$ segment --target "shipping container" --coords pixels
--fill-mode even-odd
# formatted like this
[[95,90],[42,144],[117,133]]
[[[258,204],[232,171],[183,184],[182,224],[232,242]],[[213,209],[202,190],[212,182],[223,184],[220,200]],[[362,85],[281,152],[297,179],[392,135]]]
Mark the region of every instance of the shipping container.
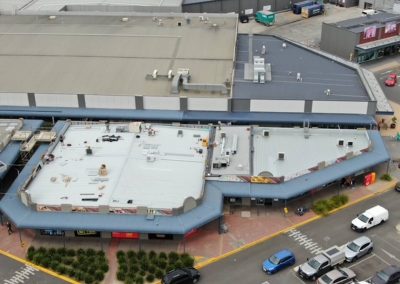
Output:
[[302,17],[307,18],[317,15],[323,14],[324,12],[324,5],[322,4],[313,4],[315,5],[307,6],[302,8],[302,12],[301,13]]
[[314,0],[307,0],[302,2],[294,3],[292,6],[292,10],[294,14],[301,14],[302,10],[303,7],[310,6],[316,3],[315,2]]

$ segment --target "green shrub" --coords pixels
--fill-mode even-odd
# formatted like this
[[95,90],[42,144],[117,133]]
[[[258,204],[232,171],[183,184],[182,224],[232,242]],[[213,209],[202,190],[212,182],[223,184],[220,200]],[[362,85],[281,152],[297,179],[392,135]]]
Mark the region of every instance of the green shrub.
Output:
[[159,259],[158,265],[161,269],[165,269],[167,266],[167,262],[163,259],[161,259],[163,258]]
[[44,257],[40,254],[38,254],[34,256],[33,259],[33,263],[40,265],[43,258]]
[[127,253],[127,257],[130,259],[136,258],[137,256],[135,251],[129,250]]
[[159,259],[167,259],[167,256],[165,252],[160,252],[159,255]]
[[33,251],[31,251],[27,253],[27,259],[30,261],[32,261],[35,255],[35,252]]
[[94,277],[92,275],[88,274],[86,274],[84,278],[85,283],[90,284],[94,282]]
[[183,263],[179,260],[177,261],[176,261],[174,265],[175,269],[179,268],[183,268]]
[[147,260],[143,260],[140,265],[141,269],[145,271],[147,271],[149,267],[149,264]]
[[70,277],[74,277],[75,275],[75,270],[73,269],[69,269],[68,274]]
[[162,270],[158,269],[157,269],[155,273],[155,277],[158,279],[161,279],[163,277],[164,273]]
[[101,271],[105,272],[104,273],[108,272],[109,268],[109,267],[107,263],[103,263],[100,267]]
[[147,257],[145,256],[147,256],[145,251],[143,250],[139,250],[137,254],[137,258],[141,260],[145,258]]
[[153,259],[157,257],[157,253],[156,252],[152,250],[152,251],[149,252],[148,257],[149,259]]
[[65,274],[66,270],[66,267],[64,265],[60,264],[59,264],[57,268],[57,272],[61,274]]
[[94,274],[95,281],[96,280],[100,282],[103,281],[104,277],[104,272],[100,270],[97,270]]
[[380,179],[384,181],[392,181],[392,178],[390,174],[383,174]]
[[46,248],[42,247],[39,247],[38,252],[38,253],[43,254],[45,254],[47,252]]
[[139,266],[136,264],[130,266],[130,271],[136,273],[139,271]]
[[146,271],[144,270],[140,270],[139,273],[141,276],[145,276],[146,275]]
[[95,265],[91,265],[93,266],[89,266],[88,271],[88,273],[91,275],[95,275],[93,274],[97,271],[98,267]]
[[155,278],[153,274],[148,274],[146,277],[146,281],[151,283],[152,282],[153,282]]
[[62,256],[65,256],[67,251],[66,250],[65,248],[58,248],[57,251],[58,254]]
[[80,263],[79,269],[84,272],[87,272],[89,268],[89,267],[86,263],[82,263],[81,265]]
[[41,261],[41,265],[46,268],[49,268],[50,267],[51,259],[48,257],[43,257]]
[[119,266],[119,270],[124,271],[126,273],[128,270],[128,266],[125,264],[123,264]]
[[90,257],[91,256],[95,256],[96,254],[95,250],[91,248],[90,248],[86,250],[86,255]]
[[71,257],[74,257],[76,254],[74,249],[68,249],[67,251],[67,255]]
[[59,263],[56,261],[51,261],[50,266],[51,269],[55,271],[57,271],[57,270]]
[[117,280],[122,281],[126,280],[125,279],[125,272],[123,271],[118,271],[117,274]]
[[77,255],[84,255],[85,254],[85,250],[81,248],[77,250]]
[[183,264],[184,267],[193,267],[194,263],[194,259],[191,257],[189,256],[182,259],[181,257],[181,260]]
[[170,252],[168,255],[169,264],[170,263],[175,263],[179,258],[179,257],[178,253],[174,252]]
[[56,253],[56,249],[55,248],[51,248],[48,250],[48,254],[51,255],[55,255]]
[[80,266],[80,263],[77,261],[73,261],[72,266],[75,270],[76,269]]
[[144,282],[144,281],[143,277],[136,277],[135,282],[137,284],[143,284]]
[[75,275],[75,279],[79,280],[77,281],[82,281],[84,278],[85,274],[83,272],[79,271],[77,271]]
[[320,200],[316,202],[315,202],[312,208],[313,211],[317,214],[322,215],[326,215],[329,211],[328,209],[326,200]]
[[154,274],[156,270],[156,266],[152,265],[149,265],[148,269],[147,269],[149,273]]
[[74,261],[75,260],[71,257],[65,257],[62,261],[64,264],[68,265],[72,265],[72,264]]
[[34,253],[35,251],[35,247],[34,246],[30,246],[27,251],[27,253]]
[[105,257],[105,252],[101,250],[97,251],[96,255],[97,253],[97,256],[101,257]]
[[117,258],[125,258],[125,252],[121,250],[120,249],[117,253]]
[[135,282],[135,278],[129,278],[125,279],[125,282],[123,283],[128,284],[134,284]]
[[174,270],[175,266],[174,268],[174,265],[170,264],[168,264],[166,268],[167,273],[168,272],[172,270]]

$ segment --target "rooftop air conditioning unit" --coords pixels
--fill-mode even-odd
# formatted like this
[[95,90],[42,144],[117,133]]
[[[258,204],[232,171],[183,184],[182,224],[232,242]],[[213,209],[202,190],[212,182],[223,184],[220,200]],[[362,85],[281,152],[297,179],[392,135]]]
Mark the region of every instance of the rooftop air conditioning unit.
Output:
[[285,153],[281,152],[279,152],[278,155],[278,160],[284,160],[285,158]]
[[339,140],[338,142],[338,146],[343,146],[344,144],[344,140]]
[[270,134],[268,130],[263,130],[262,132],[262,136],[267,137],[269,137]]

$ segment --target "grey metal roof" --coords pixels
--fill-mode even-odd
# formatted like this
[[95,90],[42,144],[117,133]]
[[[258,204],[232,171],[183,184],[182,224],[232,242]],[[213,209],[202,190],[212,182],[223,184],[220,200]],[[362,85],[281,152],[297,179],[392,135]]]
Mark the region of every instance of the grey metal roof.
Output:
[[351,30],[351,31],[356,32],[357,30],[356,31],[357,26],[367,26],[380,24],[392,21],[399,21],[400,19],[400,15],[385,12],[381,12],[373,15],[363,16],[355,18],[337,22],[331,24],[336,26],[340,28]]
[[[262,45],[266,45],[266,63],[271,63],[272,77],[272,81],[264,84],[259,84],[244,80],[244,66],[248,61],[249,35],[238,35],[237,52],[233,93],[233,98],[254,99],[298,100],[344,101],[369,101],[369,96],[362,83],[356,70],[333,60],[299,46],[292,43],[286,42],[287,47],[283,49],[282,44],[284,40],[276,37],[255,35],[253,37],[253,56],[261,54]],[[301,73],[302,82],[298,82],[296,79],[296,73]],[[337,94],[328,96],[324,93],[326,89],[330,89],[332,94]]]
[[[20,149],[21,142],[15,141],[10,141],[8,145],[6,147],[0,154],[0,161],[1,161],[7,165],[12,165],[17,159],[19,157]],[[28,130],[34,132],[38,129],[39,129],[43,122],[42,120],[24,120],[23,126],[21,130]],[[8,167],[6,171],[0,173],[0,181],[7,174],[10,169],[10,167]]]

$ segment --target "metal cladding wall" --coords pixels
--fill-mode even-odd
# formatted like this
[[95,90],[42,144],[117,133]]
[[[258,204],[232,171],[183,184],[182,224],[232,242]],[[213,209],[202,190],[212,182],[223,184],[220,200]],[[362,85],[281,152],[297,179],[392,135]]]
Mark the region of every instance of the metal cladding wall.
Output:
[[359,0],[330,0],[329,3],[337,5],[344,7],[349,7],[358,6],[359,4]]
[[344,29],[341,29],[332,24],[323,23],[322,27],[320,48],[322,50],[343,58],[349,60],[352,53],[354,59],[354,50],[355,46],[359,43],[359,35]]
[[189,4],[189,0],[187,4],[183,3],[182,6],[182,12],[199,13],[225,13],[234,12],[239,13],[248,9],[253,9],[254,13],[263,9],[264,6],[271,6],[271,11],[278,11],[287,10],[291,8],[292,3],[297,3],[303,0],[238,0],[218,0],[216,1],[205,1],[198,3]]

